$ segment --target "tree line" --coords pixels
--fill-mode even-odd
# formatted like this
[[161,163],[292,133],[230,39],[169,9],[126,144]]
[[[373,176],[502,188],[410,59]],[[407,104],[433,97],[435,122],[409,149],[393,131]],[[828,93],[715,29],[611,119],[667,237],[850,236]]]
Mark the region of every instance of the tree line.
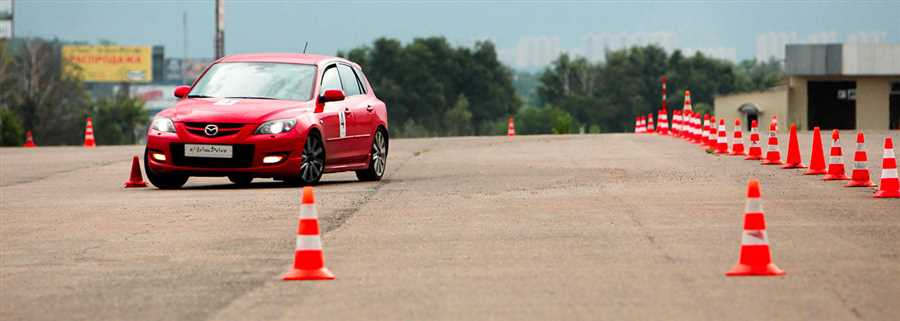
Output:
[[[734,63],[697,54],[688,57],[678,50],[669,53],[656,46],[635,47],[608,52],[601,63],[563,54],[542,71],[536,73],[516,72],[499,62],[494,44],[485,40],[470,47],[452,45],[443,37],[415,38],[406,44],[396,39],[380,38],[371,43],[337,54],[360,64],[379,97],[387,102],[392,136],[399,137],[494,135],[506,133],[506,117],[515,116],[518,133],[533,134],[630,131],[635,116],[655,113],[661,103],[660,75],[668,76],[669,108],[680,108],[685,88],[691,90],[695,110],[710,113],[714,96],[770,88],[782,80],[780,64],[774,61],[762,62],[751,60]],[[129,144],[137,142],[149,118],[141,101],[128,96],[127,89],[109,97],[96,98],[90,95],[84,82],[75,75],[62,72],[66,63],[61,57],[59,41],[28,39],[15,42],[0,40],[0,145],[22,145],[25,130],[31,130],[40,145],[80,144],[83,136],[85,116],[94,116],[95,132],[100,144]]]
[[134,144],[140,139],[140,130],[146,127],[149,116],[143,107],[143,102],[128,95],[127,90],[122,90],[118,94],[107,97],[91,97],[84,81],[71,73],[63,72],[67,63],[61,56],[61,42],[38,39],[18,39],[14,41],[0,40],[0,146],[17,146],[23,144],[26,131],[31,131],[38,145],[77,145],[83,142],[86,117],[93,117],[95,135],[98,139],[98,144]]

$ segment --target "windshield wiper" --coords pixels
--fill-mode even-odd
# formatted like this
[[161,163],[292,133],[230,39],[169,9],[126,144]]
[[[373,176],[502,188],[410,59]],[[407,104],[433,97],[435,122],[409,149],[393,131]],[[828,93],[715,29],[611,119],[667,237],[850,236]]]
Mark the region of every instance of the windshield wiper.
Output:
[[265,97],[246,96],[235,96],[231,97],[226,97],[224,98],[233,99],[260,99],[273,100],[277,98]]

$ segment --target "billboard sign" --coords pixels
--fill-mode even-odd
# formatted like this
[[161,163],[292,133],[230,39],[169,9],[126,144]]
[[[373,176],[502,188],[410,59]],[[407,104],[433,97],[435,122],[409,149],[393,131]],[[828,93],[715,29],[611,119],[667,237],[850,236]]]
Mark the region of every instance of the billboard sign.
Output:
[[143,83],[152,82],[153,78],[152,67],[152,50],[150,46],[87,45],[65,45],[62,49],[62,56],[71,63],[66,66],[65,71],[69,73],[78,74],[87,82],[111,82],[116,83],[120,82]]

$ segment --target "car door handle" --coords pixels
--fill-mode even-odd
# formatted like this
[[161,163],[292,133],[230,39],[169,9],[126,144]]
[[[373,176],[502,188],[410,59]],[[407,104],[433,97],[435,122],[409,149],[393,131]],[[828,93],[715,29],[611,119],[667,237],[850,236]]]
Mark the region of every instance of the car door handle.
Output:
[[344,110],[345,115],[346,114],[350,114],[351,112],[350,108],[348,107],[347,106]]
[[370,112],[374,111],[374,106],[370,105],[368,105],[366,109],[369,113]]

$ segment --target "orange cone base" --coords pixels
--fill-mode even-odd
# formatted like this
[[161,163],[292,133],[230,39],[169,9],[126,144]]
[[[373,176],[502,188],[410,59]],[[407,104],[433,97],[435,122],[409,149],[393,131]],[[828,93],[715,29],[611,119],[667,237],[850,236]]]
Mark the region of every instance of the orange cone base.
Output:
[[282,275],[282,280],[288,281],[293,280],[331,280],[336,278],[327,268],[323,267],[315,270],[308,270],[294,269]]
[[760,156],[749,156],[744,159],[746,160],[762,160],[762,157]]
[[869,181],[851,181],[846,184],[845,187],[872,187],[877,186],[871,180]]
[[147,187],[147,185],[145,182],[141,181],[142,182],[126,182],[124,186],[126,188],[130,188]]
[[822,178],[826,181],[839,180],[847,180],[851,179],[847,176],[843,174],[839,175],[828,174]]
[[744,152],[737,152],[737,153],[733,151],[729,153],[729,155],[734,156],[745,156],[748,155]]
[[795,164],[786,164],[781,168],[788,169],[793,169],[802,168],[806,168],[807,166],[801,163],[797,163]]
[[874,195],[875,198],[900,198],[900,191],[888,191],[878,190]]
[[777,161],[771,161],[767,159],[765,160],[763,160],[762,165],[783,165],[784,163],[779,160]]
[[770,263],[764,266],[754,266],[742,264],[739,263],[733,267],[730,271],[726,273],[726,276],[777,276],[784,275],[786,272],[777,267],[774,263]]
[[827,173],[826,170],[822,169],[810,169],[803,173],[803,175],[823,175]]

